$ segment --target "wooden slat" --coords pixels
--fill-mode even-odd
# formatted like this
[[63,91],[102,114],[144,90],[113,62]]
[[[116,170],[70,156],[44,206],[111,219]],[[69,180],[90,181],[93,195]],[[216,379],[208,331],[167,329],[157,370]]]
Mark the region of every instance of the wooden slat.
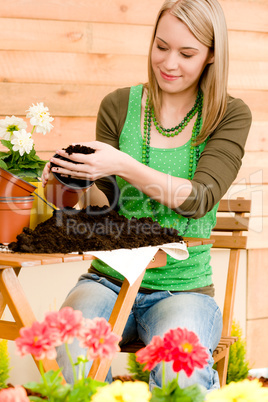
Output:
[[248,226],[249,218],[245,217],[238,219],[240,218],[230,217],[219,217],[218,216],[216,225],[213,229],[213,231],[224,231],[231,232],[234,230],[247,230]]
[[[117,86],[72,85],[57,85],[50,84],[44,85],[40,84],[6,83],[0,83],[0,93],[1,115],[24,115],[29,106],[33,103],[43,101],[48,107],[53,117],[60,116],[69,116],[84,117],[96,116],[100,103],[104,96],[117,88]],[[241,91],[235,90],[230,94],[242,98],[250,107],[255,120],[261,121],[268,121],[268,111],[266,106],[268,103],[268,91]]]
[[85,53],[112,54],[142,55],[147,56],[152,32],[152,27],[148,25],[137,25],[90,22],[64,21],[55,21],[14,18],[0,18],[1,31],[0,34],[0,49],[27,51]]
[[251,213],[251,217],[268,217],[268,185],[262,184],[262,176],[260,176],[260,181],[257,185],[256,183],[252,185],[250,182],[246,185],[242,183],[240,184],[233,184],[225,195],[227,199],[232,200],[237,197],[243,197],[247,199],[252,199]]
[[263,151],[267,152],[268,150],[268,140],[267,136],[268,128],[268,121],[253,121],[250,130],[248,138],[246,143],[245,150],[253,152],[254,151]]
[[186,242],[187,247],[199,246],[200,245],[212,244],[214,242],[210,240],[212,239],[207,239],[201,238],[203,239],[198,238],[188,237],[183,237],[185,244]]
[[[266,32],[248,31],[248,29],[240,31],[236,30],[229,30],[228,34],[229,40],[229,52],[230,60],[249,61],[268,61],[268,53],[263,50],[268,48],[268,33]],[[254,5],[251,9],[255,10]],[[236,19],[239,20],[239,18]]]
[[[124,3],[120,0],[102,0],[101,7],[100,6],[99,0],[92,0],[88,1],[80,0],[50,0],[44,3],[42,0],[10,0],[0,2],[0,15],[4,17],[10,17],[14,18],[19,17],[24,18],[81,21],[97,21],[118,23],[139,24],[153,24],[154,20],[159,9],[162,4],[162,0],[147,0],[145,8],[143,0],[124,0]],[[258,31],[267,31],[268,12],[268,8],[266,0],[252,1],[248,1],[219,0],[226,16],[228,26],[230,29]],[[254,12],[251,11],[254,7]]]
[[246,249],[247,247],[247,237],[243,236],[240,236],[234,239],[234,237],[233,236],[229,236],[213,235],[212,233],[211,238],[213,241],[214,239],[214,243],[212,247],[217,248],[221,248],[240,249]]
[[[77,140],[77,136],[79,135],[79,141],[82,142],[91,141],[95,139],[95,135],[96,117],[55,117],[53,123],[54,127],[50,134],[45,136],[34,134],[35,148],[38,151],[50,150],[54,151],[60,148],[65,147]],[[267,135],[268,129],[268,122],[259,122],[253,121],[249,136],[246,145],[246,150],[252,152],[268,152],[268,139]],[[29,125],[29,122],[24,116],[16,116],[24,118]],[[5,149],[0,143],[0,151]],[[6,118],[4,115],[0,115],[0,119]]]
[[247,152],[244,157],[242,161],[242,166],[240,170],[234,183],[249,183],[253,186],[255,184],[260,184],[260,177],[262,184],[268,184],[268,163],[267,152]]
[[[0,32],[0,49],[55,52],[65,52],[86,53],[147,55],[152,32],[152,26],[148,25],[136,25],[92,22],[40,20],[16,18],[0,18],[1,31]],[[268,61],[268,54],[262,50],[268,48],[268,34],[263,32],[240,32],[236,30],[229,32],[230,60],[248,61],[250,56],[250,61]]]
[[20,329],[16,323],[3,320],[1,320],[0,323],[0,328],[1,338],[4,339],[10,340],[14,340],[19,337],[19,329]]
[[244,31],[260,31],[267,32],[268,28],[268,5],[266,0],[255,1],[253,0],[238,1],[228,0],[220,0],[220,5],[221,3],[227,21],[227,25],[229,29],[234,29]]
[[52,116],[96,116],[100,103],[105,95],[116,89],[116,87],[112,86],[75,85],[55,85],[49,84],[45,85],[39,84],[28,84],[0,83],[0,94],[1,114],[6,115],[23,115],[30,105],[37,102],[44,102],[49,109]]
[[264,61],[260,61],[256,62],[251,60],[245,61],[230,60],[230,65],[228,82],[228,86],[229,90],[237,89],[241,90],[268,90],[268,62]]
[[219,212],[231,212],[229,211],[236,212],[250,212],[251,208],[251,201],[247,199],[243,200],[239,200],[235,199],[231,200],[232,199],[222,199],[219,204],[218,211]]
[[[29,106],[33,103],[43,101],[48,107],[53,117],[60,116],[69,116],[84,117],[96,116],[100,103],[104,96],[117,88],[117,86],[72,85],[58,85],[50,84],[44,85],[40,84],[6,83],[0,83],[0,93],[1,115],[24,115]],[[259,121],[268,121],[268,111],[266,106],[268,103],[268,91],[242,91],[234,90],[231,95],[242,98],[249,106],[255,119]]]
[[257,121],[268,121],[268,112],[267,108],[268,100],[268,91],[262,90],[259,91],[255,90],[254,90],[233,89],[229,91],[231,95],[235,97],[240,98],[248,105],[252,113],[253,119]]
[[[222,337],[217,347],[213,353],[213,357],[214,357],[218,354],[224,349],[235,343],[238,339],[238,337]],[[137,341],[128,343],[120,346],[122,352],[132,353],[136,353],[141,348],[145,347],[145,345],[141,340],[137,340]]]
[[0,14],[4,17],[15,17],[39,19],[65,20],[76,21],[94,21],[135,24],[152,24],[159,9],[162,4],[162,0],[147,0],[145,8],[143,0],[137,0],[134,2],[131,0],[124,0],[124,3],[120,0],[102,0],[101,7],[100,6],[99,0],[68,0],[68,3],[64,0],[49,0],[44,4],[42,0],[9,0],[8,3],[4,2],[0,2]]
[[53,84],[71,84],[94,85],[101,85],[128,86],[139,82],[143,82],[147,81],[147,56],[133,55],[111,55],[64,53],[11,51],[5,50],[0,52],[0,76],[2,81],[11,82]]
[[[2,81],[10,82],[39,83],[58,84],[60,83],[92,85],[109,85],[126,86],[141,82],[147,82],[147,56],[120,54],[116,55],[108,54],[103,55],[95,54],[62,53],[58,52],[31,52],[4,50],[0,52],[0,76]],[[268,90],[268,62],[260,61],[231,61],[228,84],[229,90],[237,89],[256,90]]]
[[[2,266],[6,265],[11,266],[14,268],[19,267],[29,267],[41,265],[41,261],[40,257],[32,258],[26,255],[21,255],[14,258],[14,256],[10,255],[7,253],[2,253],[1,251],[0,256],[0,265],[3,265]],[[1,270],[1,266],[0,266],[0,270]]]
[[49,254],[45,254],[11,253],[0,252],[0,270],[4,268],[4,265],[11,266],[15,268],[18,267],[28,267],[42,265],[47,265],[59,263],[64,262],[72,262],[81,261],[84,259],[89,260],[93,260],[91,259],[95,258],[89,255],[84,258],[84,256],[79,254],[63,254],[59,253]]
[[[96,117],[55,117],[53,123],[54,127],[51,132],[46,135],[34,134],[35,149],[38,153],[38,151],[55,151],[62,148],[66,147],[74,142],[87,142],[95,140]],[[24,117],[26,116],[16,116],[24,119],[27,123],[29,132],[31,130],[31,126],[29,120]],[[0,150],[8,150],[1,143],[0,145]],[[4,119],[6,116],[0,116],[0,119]]]
[[2,253],[1,251],[0,255],[0,259],[1,263],[6,263],[6,265],[8,261],[16,260],[20,262],[20,261],[24,264],[21,266],[30,266],[28,263],[32,261],[37,263],[34,265],[47,265],[52,264],[59,263],[63,261],[60,257],[51,254],[36,254],[14,253]]

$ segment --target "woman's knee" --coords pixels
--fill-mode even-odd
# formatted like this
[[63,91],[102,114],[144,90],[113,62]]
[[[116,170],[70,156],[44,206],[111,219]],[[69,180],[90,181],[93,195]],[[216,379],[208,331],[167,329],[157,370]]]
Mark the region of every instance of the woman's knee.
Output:
[[62,307],[69,306],[76,310],[80,310],[85,318],[103,317],[108,320],[112,311],[114,305],[117,297],[116,293],[102,284],[98,282],[90,280],[85,280],[78,283],[70,292],[63,303]]

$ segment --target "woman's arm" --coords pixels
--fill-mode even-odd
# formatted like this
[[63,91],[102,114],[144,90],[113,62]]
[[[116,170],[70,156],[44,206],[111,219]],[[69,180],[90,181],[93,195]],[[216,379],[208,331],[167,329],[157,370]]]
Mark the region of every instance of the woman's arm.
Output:
[[58,154],[67,158],[72,161],[79,162],[81,164],[76,164],[58,159],[53,159],[49,160],[56,163],[62,167],[52,168],[55,172],[68,175],[79,178],[87,178],[94,181],[104,177],[116,175],[122,178],[135,187],[150,197],[167,206],[174,209],[180,206],[188,197],[191,192],[192,186],[189,180],[171,176],[167,174],[157,171],[135,160],[127,154],[108,145],[100,142],[96,141],[82,144],[95,149],[95,153],[89,155],[79,154],[75,154],[68,155],[64,150],[57,150]]
[[192,191],[189,196],[177,211],[179,214],[197,219],[203,216],[212,209],[215,204],[219,202],[234,181],[241,167],[245,144],[247,139],[252,119],[251,113],[247,105],[240,99],[235,99],[230,97],[225,116],[215,131],[210,137],[204,150],[201,155],[199,162],[192,181]]
[[[241,100],[235,99],[229,104],[225,117],[211,137],[200,159],[196,172],[192,181],[168,175],[146,166],[110,145],[98,142],[85,143],[96,150],[95,154],[86,155],[74,154],[67,157],[72,160],[82,162],[84,165],[74,165],[73,163],[61,161],[61,167],[57,172],[73,175],[77,177],[86,177],[92,180],[96,180],[108,176],[118,175],[150,197],[175,210],[182,215],[197,218],[202,216],[214,206],[224,194],[235,178],[241,165],[241,160],[244,153],[244,146],[248,133],[251,121],[251,115],[247,106]],[[105,123],[108,115],[111,120],[108,106],[102,110],[105,133]],[[119,130],[116,119],[112,117],[113,124],[107,124],[109,131],[114,123],[113,133]],[[67,156],[63,151],[58,151],[60,155]],[[112,98],[114,103],[112,106],[116,111],[114,98]],[[115,142],[119,134],[114,134]],[[107,137],[111,138],[111,133],[107,133]]]

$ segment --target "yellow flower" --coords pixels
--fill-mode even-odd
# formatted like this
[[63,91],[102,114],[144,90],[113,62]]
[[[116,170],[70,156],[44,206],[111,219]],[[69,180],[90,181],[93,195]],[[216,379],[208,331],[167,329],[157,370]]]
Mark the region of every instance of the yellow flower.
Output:
[[252,381],[248,380],[237,382],[232,382],[224,387],[218,390],[213,391],[206,396],[206,402],[252,402],[268,402],[268,387],[262,387],[262,384],[256,379]]
[[92,402],[150,402],[151,394],[147,383],[138,381],[132,382],[122,382],[117,380],[109,385],[99,388],[97,392],[92,397]]

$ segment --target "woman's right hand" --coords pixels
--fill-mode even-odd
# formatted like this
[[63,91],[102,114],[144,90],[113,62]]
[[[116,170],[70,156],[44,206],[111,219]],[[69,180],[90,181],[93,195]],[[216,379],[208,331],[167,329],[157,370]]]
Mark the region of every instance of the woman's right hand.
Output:
[[45,166],[43,170],[41,178],[42,182],[42,187],[45,187],[48,181],[48,180],[50,173],[51,165],[49,161]]

